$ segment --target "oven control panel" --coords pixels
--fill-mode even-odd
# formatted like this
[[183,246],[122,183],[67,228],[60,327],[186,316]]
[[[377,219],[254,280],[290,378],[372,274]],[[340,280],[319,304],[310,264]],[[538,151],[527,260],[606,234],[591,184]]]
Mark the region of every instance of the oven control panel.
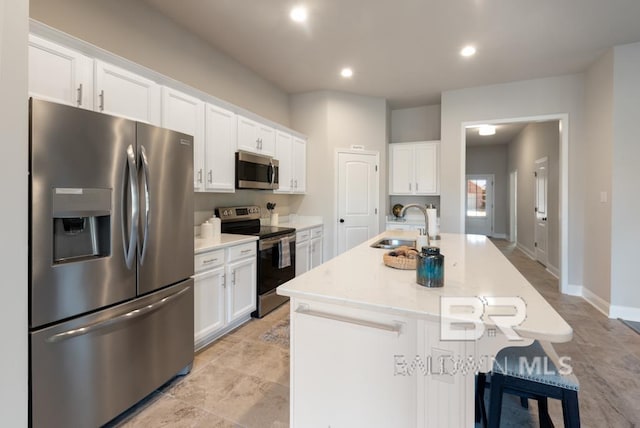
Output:
[[260,218],[260,206],[245,206],[243,207],[236,207],[216,208],[216,214],[220,218],[222,222],[232,221],[251,220]]

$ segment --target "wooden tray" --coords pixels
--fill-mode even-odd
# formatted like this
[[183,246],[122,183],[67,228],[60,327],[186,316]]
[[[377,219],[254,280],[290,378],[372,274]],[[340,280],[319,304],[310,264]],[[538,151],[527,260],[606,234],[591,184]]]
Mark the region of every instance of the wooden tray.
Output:
[[383,261],[385,265],[393,268],[407,270],[415,270],[417,265],[417,257],[412,259],[404,256],[393,256],[386,252],[383,256]]

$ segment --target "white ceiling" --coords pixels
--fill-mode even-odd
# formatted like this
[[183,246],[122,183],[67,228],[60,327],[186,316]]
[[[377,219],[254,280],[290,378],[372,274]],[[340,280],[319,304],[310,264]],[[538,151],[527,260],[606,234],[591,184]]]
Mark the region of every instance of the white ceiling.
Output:
[[[291,0],[143,0],[288,93],[329,89],[387,98],[393,109],[439,103],[441,91],[503,82],[581,72],[608,48],[616,45],[640,41],[640,0],[299,0],[309,8],[309,20],[303,25],[292,22],[287,15],[296,2]],[[458,53],[465,44],[475,44],[479,52],[472,58],[461,58]],[[339,76],[339,70],[349,64],[354,70],[355,76],[347,81]]]

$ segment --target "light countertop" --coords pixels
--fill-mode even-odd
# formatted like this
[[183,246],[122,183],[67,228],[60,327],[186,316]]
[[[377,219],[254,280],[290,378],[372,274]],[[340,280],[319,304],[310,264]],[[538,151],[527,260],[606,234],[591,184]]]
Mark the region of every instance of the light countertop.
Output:
[[234,245],[246,243],[258,240],[257,236],[230,234],[222,233],[219,240],[195,238],[194,242],[195,248],[195,254],[201,253],[228,247]]
[[[572,329],[553,308],[517,270],[487,237],[476,235],[442,234],[442,240],[434,242],[445,257],[445,285],[441,288],[427,288],[416,284],[416,270],[399,270],[384,266],[382,256],[388,250],[372,248],[369,245],[384,237],[397,237],[403,239],[415,239],[416,232],[392,230],[385,232],[279,287],[278,294],[368,309],[419,317],[440,317],[440,296],[471,297],[519,297],[523,299],[527,309],[525,321],[514,329],[520,336],[554,342],[566,342],[572,339]],[[490,324],[484,317],[485,324]]]

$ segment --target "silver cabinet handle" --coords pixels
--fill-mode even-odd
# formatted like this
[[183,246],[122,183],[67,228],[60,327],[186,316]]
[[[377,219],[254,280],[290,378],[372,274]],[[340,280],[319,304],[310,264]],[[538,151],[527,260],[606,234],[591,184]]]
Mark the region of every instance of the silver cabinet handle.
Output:
[[298,186],[298,182],[296,178],[294,187],[297,189]]
[[212,170],[209,170],[208,175],[208,181],[211,185],[212,183]]
[[258,137],[256,140],[256,149],[258,149],[259,151],[260,147],[260,140]]
[[312,310],[306,304],[300,304],[296,310],[296,313],[340,322],[362,326],[375,329],[397,333],[399,335],[402,331],[402,325],[396,324],[391,325],[365,320],[334,314]]
[[140,148],[140,155],[144,180],[145,204],[145,208],[144,212],[145,216],[144,227],[143,240],[139,248],[140,265],[144,264],[149,233],[149,227],[151,212],[150,206],[151,204],[151,200],[149,184],[150,180],[149,178],[150,172],[148,160],[146,153],[145,147],[141,145]]
[[205,264],[209,264],[217,261],[218,259],[219,258],[215,258],[213,259],[205,260],[201,263]]
[[[138,232],[139,200],[137,171],[136,170],[136,159],[133,146],[129,145],[126,151],[128,174],[129,190],[131,194],[131,206],[129,215],[130,227],[129,236],[127,240],[125,226],[125,221],[122,222],[122,233],[123,245],[128,241],[128,245],[124,249],[125,262],[128,268],[131,269],[135,260],[136,248],[136,243]],[[123,180],[122,197],[121,203],[122,205],[122,219],[127,218],[126,207],[127,193],[126,186],[127,180],[126,175]]]
[[240,254],[241,253],[242,254],[246,254],[254,250],[250,249],[244,249],[246,250],[241,250]]
[[226,287],[226,275],[222,275],[221,279],[222,283],[222,286],[225,287]]
[[412,191],[412,183],[409,183],[409,191]]
[[203,181],[203,171],[201,167],[198,172],[198,183],[202,183]]
[[104,105],[105,107],[104,100],[104,90],[101,90],[101,91],[99,95],[100,101],[99,105],[99,109],[100,111],[104,111]]
[[77,106],[81,106],[82,105],[83,91],[83,85],[84,84],[80,83],[78,88],[77,89]]
[[89,334],[95,331],[110,327],[116,324],[137,318],[159,309],[189,290],[189,287],[187,287],[154,303],[131,311],[110,319],[87,325],[51,336],[45,340],[47,343],[53,343],[83,335]]
[[420,183],[416,182],[416,192],[419,191],[419,184]]
[[231,283],[234,285],[235,285],[236,279],[236,271],[234,271],[236,270],[232,271],[232,279]]

